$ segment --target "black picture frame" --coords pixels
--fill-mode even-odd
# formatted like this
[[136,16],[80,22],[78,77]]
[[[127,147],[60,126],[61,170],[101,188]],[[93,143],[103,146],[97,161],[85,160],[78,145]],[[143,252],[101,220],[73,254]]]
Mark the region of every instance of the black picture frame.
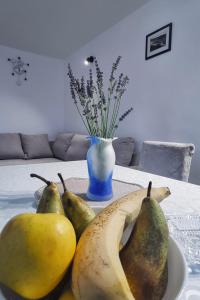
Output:
[[170,51],[171,51],[172,37],[172,23],[170,23],[162,27],[157,30],[150,33],[151,34],[146,35],[146,40],[145,59],[147,60],[154,57],[167,52]]

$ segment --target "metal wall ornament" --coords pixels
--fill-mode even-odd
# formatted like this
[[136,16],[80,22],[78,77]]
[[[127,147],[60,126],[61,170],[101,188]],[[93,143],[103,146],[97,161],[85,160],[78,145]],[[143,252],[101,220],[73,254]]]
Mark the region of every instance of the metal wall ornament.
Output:
[[87,66],[91,64],[93,64],[95,57],[91,55],[92,56],[87,57],[84,62],[85,65]]
[[12,68],[12,72],[11,75],[13,76],[17,76],[16,84],[19,86],[22,84],[22,76],[24,81],[27,81],[27,68],[25,67],[29,67],[29,63],[25,63],[21,58],[19,55],[16,59],[14,58],[10,58],[6,59],[11,63]]

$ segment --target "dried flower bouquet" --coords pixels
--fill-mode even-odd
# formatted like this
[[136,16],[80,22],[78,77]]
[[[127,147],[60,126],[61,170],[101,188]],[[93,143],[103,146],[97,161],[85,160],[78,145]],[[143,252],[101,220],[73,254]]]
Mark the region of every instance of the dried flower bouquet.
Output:
[[121,122],[126,118],[133,109],[132,107],[127,110],[119,117],[119,113],[120,105],[128,83],[130,78],[122,73],[116,79],[116,72],[120,62],[122,56],[119,56],[113,64],[109,80],[109,85],[105,93],[104,88],[103,73],[100,68],[98,62],[96,58],[94,59],[96,75],[94,81],[92,69],[89,70],[89,76],[88,80],[83,77],[80,79],[75,78],[69,63],[68,68],[68,74],[70,81],[70,86],[72,98],[80,116],[88,132],[92,136],[96,136],[104,138],[113,138],[116,130]]

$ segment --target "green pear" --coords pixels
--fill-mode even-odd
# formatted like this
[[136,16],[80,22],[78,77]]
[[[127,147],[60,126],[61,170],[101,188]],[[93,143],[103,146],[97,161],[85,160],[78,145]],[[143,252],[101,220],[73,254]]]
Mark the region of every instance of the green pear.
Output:
[[62,196],[62,201],[65,213],[68,218],[72,223],[76,233],[77,240],[78,240],[83,232],[86,228],[92,221],[95,217],[95,213],[93,209],[87,204],[87,202],[80,197],[71,192],[67,190],[65,183],[61,174],[59,172],[58,175],[61,181],[63,186],[64,192]]
[[39,179],[45,182],[47,186],[45,187],[37,209],[37,213],[55,213],[59,214],[64,215],[64,211],[62,203],[58,189],[56,183],[51,182],[40,176],[36,174],[30,174],[31,177],[34,177]]
[[147,197],[143,200],[140,212],[138,216],[132,232],[128,241],[120,253],[120,259],[133,295],[138,300],[161,300],[166,290],[168,279],[167,259],[168,251],[168,238],[169,236],[167,223],[163,212],[156,200],[150,197],[151,185],[150,181],[148,189]]

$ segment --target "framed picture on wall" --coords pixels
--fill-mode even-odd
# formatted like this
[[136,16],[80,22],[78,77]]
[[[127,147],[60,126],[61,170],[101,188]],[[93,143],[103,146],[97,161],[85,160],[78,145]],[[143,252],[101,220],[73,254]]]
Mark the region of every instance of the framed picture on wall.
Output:
[[147,60],[163,53],[167,52],[171,50],[172,30],[172,23],[170,23],[166,25],[151,33],[146,36],[146,44],[145,59]]

